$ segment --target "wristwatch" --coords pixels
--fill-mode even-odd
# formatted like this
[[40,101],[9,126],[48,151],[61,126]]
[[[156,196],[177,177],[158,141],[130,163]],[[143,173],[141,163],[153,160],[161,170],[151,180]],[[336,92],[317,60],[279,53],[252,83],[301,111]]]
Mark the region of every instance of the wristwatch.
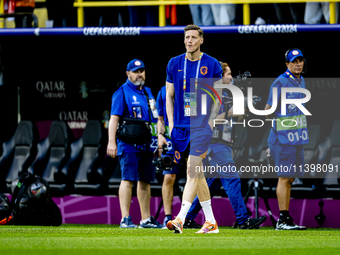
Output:
[[165,134],[162,133],[158,133],[157,136],[158,137],[159,135],[163,135],[161,136],[165,137]]

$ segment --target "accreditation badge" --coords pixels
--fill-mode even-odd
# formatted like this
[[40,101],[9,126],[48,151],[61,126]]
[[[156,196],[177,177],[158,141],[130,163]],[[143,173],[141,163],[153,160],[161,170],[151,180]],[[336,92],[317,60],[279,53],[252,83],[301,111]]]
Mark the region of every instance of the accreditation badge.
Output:
[[197,116],[197,96],[195,92],[185,92],[184,95],[184,116],[188,117],[193,116]]
[[231,126],[229,124],[228,122],[228,124],[224,124],[223,127],[222,140],[223,140],[230,143],[232,141],[231,136],[232,138],[231,130]]

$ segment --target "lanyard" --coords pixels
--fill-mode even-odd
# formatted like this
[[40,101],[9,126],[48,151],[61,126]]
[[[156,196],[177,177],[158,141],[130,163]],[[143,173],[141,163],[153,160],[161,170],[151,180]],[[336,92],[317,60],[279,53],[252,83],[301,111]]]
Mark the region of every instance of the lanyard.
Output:
[[[195,82],[195,92],[197,92],[197,88],[198,80],[199,70],[203,54],[201,51],[198,62],[197,67]],[[186,90],[186,77],[187,61],[187,53],[185,56],[184,66],[183,75],[183,89],[185,93]]]
[[300,83],[297,81],[291,73],[290,71],[286,71],[286,75],[297,83],[299,87],[301,87]]

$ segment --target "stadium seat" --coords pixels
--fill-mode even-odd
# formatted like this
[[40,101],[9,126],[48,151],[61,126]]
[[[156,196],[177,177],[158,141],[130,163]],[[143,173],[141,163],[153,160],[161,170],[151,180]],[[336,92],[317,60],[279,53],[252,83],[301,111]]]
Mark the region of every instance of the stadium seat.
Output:
[[331,133],[329,138],[331,145],[329,149],[329,159],[328,159],[324,162],[321,163],[330,165],[334,166],[332,171],[330,167],[325,175],[323,182],[324,187],[325,185],[327,195],[328,197],[339,198],[340,196],[340,187],[338,179],[339,177],[339,173],[338,169],[340,165],[340,120],[335,120],[333,124]]
[[[307,197],[320,198],[320,191],[317,187],[316,174],[310,172],[306,172],[302,178],[296,178],[292,185],[291,192],[291,197],[298,198],[303,198]],[[321,136],[321,125],[317,124],[309,125],[308,127],[309,143],[304,145],[304,149],[305,153],[304,160],[305,164],[315,164],[317,160],[317,153],[318,155],[317,149],[320,142]]]
[[73,192],[77,194],[90,195],[100,195],[105,193],[107,182],[107,177],[105,180],[104,177],[103,168],[99,168],[103,165],[106,154],[107,137],[106,133],[103,128],[101,122],[96,120],[91,120],[87,122],[86,127],[82,136],[83,144],[82,152],[80,155],[81,158],[74,181],[74,188]]
[[55,183],[55,177],[63,166],[64,166],[70,157],[70,145],[73,139],[73,135],[70,129],[66,123],[62,121],[53,121],[51,125],[48,137],[38,144],[38,153],[36,158],[32,165],[28,168],[28,172],[41,176],[49,183]]
[[14,137],[11,138],[11,139],[7,141],[2,144],[2,153],[0,159],[0,192],[3,193],[7,191],[5,179],[6,178],[11,161],[10,158],[14,156],[13,155],[12,153],[14,149],[15,144],[14,141]]
[[36,156],[37,152],[37,144],[39,140],[39,136],[38,131],[34,123],[30,121],[21,121],[18,126],[14,135],[14,148],[12,152],[13,156],[8,157],[8,160],[10,160],[10,165],[6,179],[6,186],[7,192],[11,192],[11,185],[14,180],[22,173],[27,172],[28,167],[32,164]]
[[305,164],[309,164],[316,163],[317,159],[317,149],[321,139],[321,125],[317,124],[313,124],[308,127],[309,141],[309,143],[304,145],[305,156],[304,158]]
[[63,167],[54,175],[55,179],[55,182],[51,182],[49,183],[52,197],[53,196],[62,196],[70,194],[73,188],[73,182],[77,168],[78,168],[80,160],[80,155],[82,151],[83,146],[83,142],[82,138],[80,138],[76,140],[70,145],[71,150],[69,159]]

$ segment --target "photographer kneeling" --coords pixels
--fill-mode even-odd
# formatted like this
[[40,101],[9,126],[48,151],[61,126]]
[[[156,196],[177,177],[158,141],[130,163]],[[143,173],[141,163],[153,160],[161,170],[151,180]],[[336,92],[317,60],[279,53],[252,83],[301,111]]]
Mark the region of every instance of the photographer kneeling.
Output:
[[[128,78],[124,84],[113,94],[112,98],[111,115],[109,127],[109,140],[106,154],[114,158],[118,156],[121,169],[121,183],[119,189],[119,198],[122,217],[120,228],[136,228],[137,226],[132,221],[129,212],[131,202],[133,182],[137,180],[137,196],[141,212],[141,217],[140,228],[162,228],[163,226],[152,217],[150,213],[150,201],[151,197],[150,182],[154,180],[155,173],[152,163],[152,151],[150,147],[151,139],[151,131],[150,126],[151,122],[151,118],[157,118],[157,112],[149,106],[155,106],[155,101],[150,88],[144,86],[145,82],[145,67],[142,61],[135,59],[128,63],[126,73]],[[117,130],[118,122],[120,123],[118,131]]]

